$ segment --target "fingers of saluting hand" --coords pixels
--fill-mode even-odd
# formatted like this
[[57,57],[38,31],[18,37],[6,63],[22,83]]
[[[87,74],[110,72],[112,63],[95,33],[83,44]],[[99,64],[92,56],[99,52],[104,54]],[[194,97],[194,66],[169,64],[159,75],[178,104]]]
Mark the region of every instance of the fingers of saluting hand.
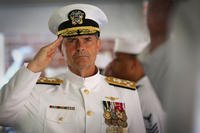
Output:
[[57,48],[61,45],[63,38],[61,35],[59,38],[49,45],[42,47],[39,51],[35,56],[33,60],[31,61],[30,62],[27,67],[30,70],[34,72],[39,72],[43,70],[49,65],[53,58],[56,53]]
[[62,44],[63,38],[62,36],[59,36],[54,42],[49,45],[50,48],[56,48],[60,46]]
[[57,48],[62,44],[63,38],[62,36],[58,36],[60,37],[52,43],[45,48],[48,49],[47,52],[47,57],[51,58],[56,52]]

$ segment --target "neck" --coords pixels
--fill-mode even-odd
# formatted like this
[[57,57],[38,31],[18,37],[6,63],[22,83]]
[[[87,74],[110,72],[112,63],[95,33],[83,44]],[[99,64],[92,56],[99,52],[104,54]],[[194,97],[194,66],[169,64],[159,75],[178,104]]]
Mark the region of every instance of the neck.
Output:
[[97,73],[98,70],[97,69],[95,65],[93,66],[92,66],[89,68],[84,68],[80,69],[82,68],[76,69],[74,67],[68,66],[71,71],[77,75],[78,75],[85,78],[88,77],[89,77]]

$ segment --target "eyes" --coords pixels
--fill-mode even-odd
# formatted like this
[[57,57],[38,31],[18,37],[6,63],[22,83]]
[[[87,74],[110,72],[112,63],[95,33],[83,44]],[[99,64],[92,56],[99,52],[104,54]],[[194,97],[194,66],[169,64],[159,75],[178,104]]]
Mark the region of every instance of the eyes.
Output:
[[83,41],[83,43],[88,43],[94,40],[91,36],[88,36],[84,37],[80,39],[76,37],[67,37],[65,42],[68,43],[72,43],[73,44],[74,43],[75,44],[79,42],[79,41]]
[[98,38],[94,35],[80,35],[82,36],[66,37],[64,38],[63,42],[63,46],[65,46],[69,51],[69,49],[76,50],[80,49],[80,48],[95,49],[93,48],[98,49],[99,43],[99,42]]

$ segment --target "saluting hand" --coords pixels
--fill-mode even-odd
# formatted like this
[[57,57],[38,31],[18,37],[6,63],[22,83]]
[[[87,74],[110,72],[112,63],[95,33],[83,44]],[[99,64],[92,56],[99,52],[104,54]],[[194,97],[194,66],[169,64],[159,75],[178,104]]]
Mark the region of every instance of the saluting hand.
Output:
[[27,68],[33,72],[40,72],[44,70],[50,63],[55,55],[58,48],[61,45],[63,38],[62,36],[58,36],[60,37],[52,43],[46,46],[42,47],[39,51],[35,56],[32,61],[31,60],[27,67]]

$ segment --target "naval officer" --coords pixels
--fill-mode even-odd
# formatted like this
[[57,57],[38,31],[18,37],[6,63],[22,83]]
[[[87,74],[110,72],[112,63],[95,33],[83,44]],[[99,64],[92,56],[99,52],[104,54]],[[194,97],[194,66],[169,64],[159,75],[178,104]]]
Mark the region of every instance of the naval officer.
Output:
[[[24,133],[110,133],[144,133],[145,129],[138,95],[135,83],[129,81],[100,75],[99,71],[95,64],[95,60],[101,45],[100,35],[100,31],[107,22],[107,18],[103,11],[96,6],[85,4],[73,4],[61,8],[53,13],[49,20],[49,30],[59,37],[58,39],[46,46],[42,47],[32,60],[26,65],[19,69],[15,75],[11,79],[0,91],[0,125],[12,126]],[[49,64],[56,53],[57,49],[59,49],[64,57],[67,65],[68,71],[63,74],[53,78],[39,78],[40,74]]]

